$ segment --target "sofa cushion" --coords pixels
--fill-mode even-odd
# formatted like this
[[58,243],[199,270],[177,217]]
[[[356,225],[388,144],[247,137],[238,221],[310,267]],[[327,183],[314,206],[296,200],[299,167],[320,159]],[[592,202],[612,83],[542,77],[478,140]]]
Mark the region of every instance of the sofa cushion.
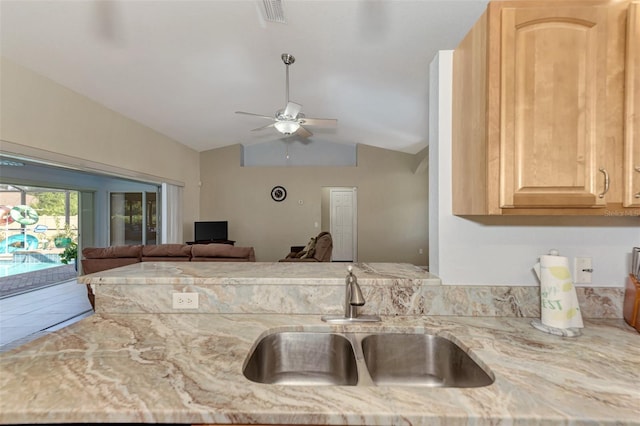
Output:
[[237,247],[227,244],[197,244],[192,246],[192,260],[198,261],[198,258],[218,258],[241,259],[246,259],[250,261],[255,261],[255,253],[253,247]]
[[87,247],[82,250],[83,258],[90,259],[124,258],[135,258],[139,259],[141,255],[142,247],[141,245],[128,245],[124,246],[112,246],[103,248],[95,247]]
[[314,256],[315,252],[316,242],[316,238],[312,237],[309,242],[302,251],[300,256],[295,256],[303,259],[307,258],[311,258]]
[[146,245],[142,247],[142,261],[148,261],[161,260],[158,258],[163,258],[163,260],[184,261],[188,261],[191,256],[192,249],[190,245],[182,244],[160,244],[158,245]]
[[105,258],[101,259],[95,258],[86,258],[81,260],[83,274],[89,274],[99,272],[106,270],[120,267],[138,263],[140,262],[140,259],[136,257],[122,257],[118,258],[112,257],[110,258]]

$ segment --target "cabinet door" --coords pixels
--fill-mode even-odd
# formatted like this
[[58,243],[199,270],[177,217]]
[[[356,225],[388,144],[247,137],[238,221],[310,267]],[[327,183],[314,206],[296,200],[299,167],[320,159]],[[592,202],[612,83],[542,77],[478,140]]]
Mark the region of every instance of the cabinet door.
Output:
[[625,106],[625,133],[624,172],[625,178],[624,207],[640,207],[640,2],[635,2],[630,4],[628,12],[627,41],[626,71]]
[[607,48],[607,13],[604,7],[548,6],[544,7],[507,7],[502,9],[501,22],[501,45],[500,204],[501,208],[554,207],[603,207],[606,203],[604,145],[606,119],[607,69],[605,60]]

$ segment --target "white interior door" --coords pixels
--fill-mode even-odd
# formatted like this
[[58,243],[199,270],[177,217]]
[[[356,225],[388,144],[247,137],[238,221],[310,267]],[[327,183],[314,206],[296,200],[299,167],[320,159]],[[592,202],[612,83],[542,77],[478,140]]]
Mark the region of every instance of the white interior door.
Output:
[[332,188],[330,191],[330,230],[333,241],[332,261],[357,262],[357,195],[356,188]]

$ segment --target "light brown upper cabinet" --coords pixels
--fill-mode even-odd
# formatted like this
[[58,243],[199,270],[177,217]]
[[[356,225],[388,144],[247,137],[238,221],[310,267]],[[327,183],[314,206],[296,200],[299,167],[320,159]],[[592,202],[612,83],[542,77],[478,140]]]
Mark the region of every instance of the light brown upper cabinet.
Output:
[[509,1],[491,2],[486,11],[455,51],[453,67],[453,213],[460,215],[516,214],[524,215],[573,214],[615,214],[623,211],[623,165],[625,106],[625,58],[629,1],[555,1]]
[[624,193],[624,207],[640,207],[640,2],[633,2],[629,7],[627,33],[627,42],[625,102],[625,121],[624,180],[625,184]]

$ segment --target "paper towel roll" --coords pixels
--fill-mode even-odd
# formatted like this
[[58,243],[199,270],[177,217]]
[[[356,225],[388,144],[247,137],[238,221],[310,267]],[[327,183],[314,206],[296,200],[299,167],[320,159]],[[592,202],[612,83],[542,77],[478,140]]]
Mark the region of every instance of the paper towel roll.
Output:
[[544,325],[561,329],[572,328],[583,328],[583,323],[575,288],[569,268],[569,260],[567,257],[550,255],[544,255],[540,257],[540,263],[534,267],[541,283],[541,321]]

